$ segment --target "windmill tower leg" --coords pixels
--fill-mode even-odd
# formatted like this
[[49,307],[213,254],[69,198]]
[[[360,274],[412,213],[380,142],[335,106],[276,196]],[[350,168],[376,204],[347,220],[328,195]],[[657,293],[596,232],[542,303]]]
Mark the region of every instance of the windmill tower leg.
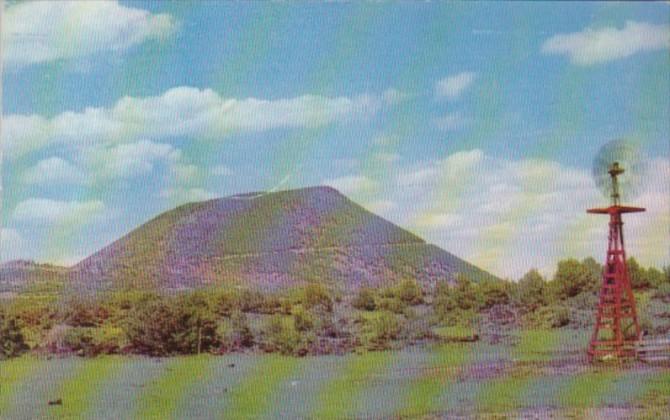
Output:
[[596,317],[594,331],[590,342],[588,354],[590,359],[612,356],[622,358],[635,356],[635,343],[640,337],[640,331],[635,302],[626,263],[626,255],[624,246],[621,213],[626,210],[616,206],[609,209],[610,218],[608,248]]

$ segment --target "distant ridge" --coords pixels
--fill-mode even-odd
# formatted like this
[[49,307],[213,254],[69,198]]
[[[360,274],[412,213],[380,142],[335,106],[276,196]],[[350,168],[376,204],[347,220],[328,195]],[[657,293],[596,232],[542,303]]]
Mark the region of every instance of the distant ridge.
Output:
[[80,285],[94,288],[145,287],[164,289],[178,289],[233,282],[249,286],[275,289],[308,282],[319,282],[348,289],[366,285],[374,286],[408,277],[429,285],[441,280],[452,280],[457,273],[466,273],[476,280],[495,277],[380,217],[369,212],[331,187],[312,187],[302,189],[268,193],[251,193],[183,205],[159,215],[115,242],[85,259],[72,268],[74,278]]
[[70,270],[69,268],[48,264],[43,264],[25,260],[15,260],[0,264],[0,293],[10,291],[20,291],[25,289],[25,287],[40,281],[49,281],[62,283],[67,281]]

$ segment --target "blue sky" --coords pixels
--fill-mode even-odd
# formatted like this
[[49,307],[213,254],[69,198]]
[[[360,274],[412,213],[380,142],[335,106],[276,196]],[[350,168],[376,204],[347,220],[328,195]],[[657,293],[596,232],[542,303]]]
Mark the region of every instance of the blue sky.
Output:
[[598,149],[610,139],[623,137],[638,145],[650,158],[649,186],[637,200],[650,211],[629,223],[631,246],[643,264],[669,263],[670,204],[668,197],[670,138],[670,5],[663,3],[432,3],[278,4],[168,1],[164,2],[94,2],[6,4],[3,10],[3,153],[2,260],[21,258],[73,263],[158,213],[184,202],[260,190],[284,189],[321,184],[331,184],[368,208],[424,236],[428,240],[501,275],[517,276],[534,266],[549,272],[558,258],[602,254],[605,221],[584,216],[583,209],[603,202],[590,181],[590,164]]

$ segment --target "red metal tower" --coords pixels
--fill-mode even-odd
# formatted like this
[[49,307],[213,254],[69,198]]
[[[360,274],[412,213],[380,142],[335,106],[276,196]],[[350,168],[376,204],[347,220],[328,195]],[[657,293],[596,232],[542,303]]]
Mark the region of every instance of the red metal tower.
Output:
[[640,329],[637,316],[635,301],[627,268],[624,244],[622,213],[645,212],[644,208],[625,206],[621,206],[617,176],[625,172],[618,162],[614,162],[608,169],[612,183],[612,206],[605,208],[588,209],[588,213],[601,214],[608,214],[610,218],[608,247],[596,317],[595,327],[589,346],[588,355],[591,360],[607,356],[624,357],[635,357],[635,343],[640,339]]

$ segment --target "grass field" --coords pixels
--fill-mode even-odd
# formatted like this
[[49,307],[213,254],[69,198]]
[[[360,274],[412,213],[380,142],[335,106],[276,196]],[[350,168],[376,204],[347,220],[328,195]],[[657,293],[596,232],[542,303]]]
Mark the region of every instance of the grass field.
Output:
[[[378,417],[407,418],[448,414],[480,416],[502,414],[512,417],[549,413],[558,416],[657,418],[667,415],[670,402],[670,368],[637,364],[625,366],[590,366],[574,351],[570,359],[561,356],[581,339],[566,332],[526,331],[520,333],[516,345],[452,344],[390,352],[300,358],[266,355],[199,356],[158,359],[135,357],[65,358],[48,360],[26,357],[0,362],[0,419],[69,418],[119,419],[134,418],[164,419],[175,418],[335,418]],[[63,404],[50,406],[47,402],[59,399]]]

